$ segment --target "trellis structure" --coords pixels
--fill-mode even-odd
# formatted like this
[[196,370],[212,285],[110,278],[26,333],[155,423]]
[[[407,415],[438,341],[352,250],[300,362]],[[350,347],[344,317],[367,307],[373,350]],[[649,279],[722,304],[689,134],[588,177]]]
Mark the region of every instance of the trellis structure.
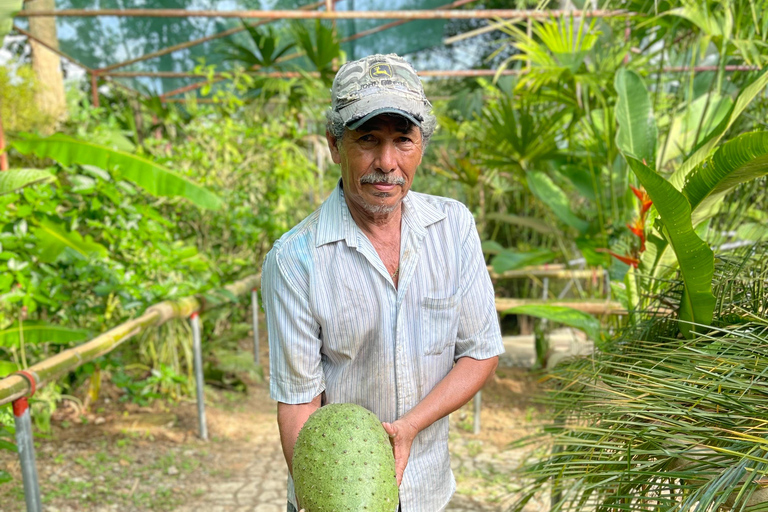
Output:
[[[568,16],[588,18],[623,18],[627,20],[627,38],[634,13],[621,10],[550,10],[472,9],[477,0],[456,0],[447,4],[437,0],[371,0],[365,4],[373,9],[383,5],[391,10],[356,10],[355,0],[325,0],[299,5],[304,0],[283,0],[277,5],[291,5],[291,9],[269,10],[236,9],[222,10],[168,8],[180,3],[173,0],[149,0],[148,5],[156,4],[157,8],[128,9],[92,8],[93,0],[59,0],[57,4],[72,7],[52,10],[24,10],[17,14],[16,32],[38,42],[86,71],[91,78],[93,102],[98,105],[97,83],[101,78],[141,94],[140,89],[152,86],[161,100],[183,101],[182,95],[223,79],[221,74],[210,75],[192,70],[195,56],[205,55],[211,63],[216,64],[214,43],[222,40],[237,41],[245,29],[245,19],[252,26],[283,22],[287,20],[330,20],[336,23],[347,22],[345,26],[337,25],[340,41],[351,52],[350,59],[369,52],[370,44],[356,53],[355,42],[364,40],[375,44],[376,52],[405,54],[431,47],[450,45],[498,29],[504,21],[523,21],[539,20]],[[124,55],[98,55],[97,48],[84,48],[71,41],[71,36],[59,37],[59,41],[42,41],[20,25],[28,18],[56,16],[59,26],[59,34],[76,31],[83,26],[102,29],[101,40],[91,33],[89,43],[104,41],[102,52],[117,48],[114,53]],[[161,38],[174,39],[159,32],[174,32],[174,27],[195,28],[208,33],[201,37],[194,37],[134,55],[141,44],[130,45],[131,41],[139,41],[148,46],[147,40]],[[446,39],[442,35],[440,21],[458,19],[493,20],[489,25]],[[495,76],[497,72],[487,69],[423,69],[419,75],[426,77],[466,77]],[[142,34],[125,34],[123,27],[124,20],[148,20],[144,26],[156,31]],[[193,26],[191,20],[204,20],[208,25],[241,19],[241,24],[221,30]],[[301,76],[299,71],[282,71],[266,70],[261,74],[274,78],[293,78]],[[302,55],[299,51],[279,59],[280,65],[292,60],[299,61]],[[688,67],[663,68],[670,72],[690,71]],[[248,7],[252,0],[237,0],[234,5]],[[752,70],[746,66],[728,66],[731,71]],[[527,72],[522,70],[505,70],[502,74],[515,74]],[[108,41],[109,37],[121,35],[124,41]],[[355,20],[367,26],[358,31]],[[249,70],[259,73],[258,65]],[[382,20],[392,20],[383,24],[375,24]],[[116,35],[116,26],[124,31]],[[89,35],[87,30],[78,33]]]
[[[99,79],[106,79],[135,90],[152,80],[162,100],[196,90],[209,83],[208,76],[191,70],[190,59],[201,52],[211,58],[214,42],[223,40],[236,41],[243,35],[245,19],[253,26],[282,22],[286,20],[331,20],[335,23],[353,22],[344,26],[337,26],[341,44],[353,49],[351,58],[356,58],[353,43],[364,40],[370,43],[359,53],[373,53],[365,49],[373,42],[379,53],[419,51],[444,44],[441,21],[459,19],[518,20],[547,19],[552,17],[571,16],[592,18],[629,17],[633,13],[604,10],[582,11],[531,11],[508,9],[469,9],[476,0],[457,0],[446,4],[438,0],[423,0],[386,2],[374,1],[367,4],[415,6],[419,9],[379,10],[356,10],[353,0],[324,0],[281,10],[195,10],[162,8],[150,9],[69,9],[21,11],[14,27],[18,33],[35,40],[89,73],[94,90]],[[192,20],[206,20],[212,24],[235,20],[243,20],[242,24],[219,30],[135,55],[138,44],[133,46],[122,40],[124,48],[108,41],[109,31],[129,20],[146,19],[157,30],[172,30],[177,26],[188,26]],[[131,58],[115,59],[118,55],[98,56],[99,48],[88,48],[91,54],[73,42],[70,33],[75,30],[84,35],[83,26],[103,29],[104,48],[116,48]],[[59,42],[42,41],[23,26],[25,19],[55,15],[58,22]],[[494,75],[493,71],[485,69],[428,69],[421,72],[422,76],[471,77]],[[270,71],[268,76],[289,78],[297,76],[298,71],[288,71],[283,75]],[[59,0],[59,4],[87,5],[89,0]],[[151,39],[158,34],[127,35],[126,39]],[[302,57],[298,51],[281,58],[281,63]],[[154,4],[162,6],[174,2],[158,0]],[[355,21],[362,22],[365,26],[358,30]],[[135,82],[139,77],[145,82]],[[94,103],[99,98],[94,94]],[[381,20],[389,21],[378,25]]]

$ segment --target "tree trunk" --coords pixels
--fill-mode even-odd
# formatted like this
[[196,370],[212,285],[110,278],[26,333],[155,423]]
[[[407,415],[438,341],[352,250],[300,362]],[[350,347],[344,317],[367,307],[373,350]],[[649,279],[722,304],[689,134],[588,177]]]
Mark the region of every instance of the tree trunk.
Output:
[[9,168],[8,164],[7,153],[4,151],[5,147],[5,141],[3,128],[2,121],[2,117],[0,114],[0,171],[5,171]]
[[[39,92],[36,96],[37,103],[42,113],[50,117],[52,127],[66,114],[66,103],[60,57],[55,53],[36,41],[29,40],[32,51],[32,63],[38,82]],[[51,17],[29,17],[29,30],[32,35],[52,48],[58,48],[58,43],[55,18]],[[55,9],[55,0],[32,0],[25,3],[25,10],[31,11]]]

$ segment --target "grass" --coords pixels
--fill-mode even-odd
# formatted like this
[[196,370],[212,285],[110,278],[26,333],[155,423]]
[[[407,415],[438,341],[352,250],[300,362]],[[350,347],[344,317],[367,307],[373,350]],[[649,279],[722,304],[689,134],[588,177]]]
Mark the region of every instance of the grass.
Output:
[[[61,500],[68,501],[74,499],[86,509],[106,505],[116,505],[118,510],[134,509],[164,511],[173,510],[188,498],[188,492],[180,484],[185,478],[200,469],[207,452],[157,445],[156,456],[141,461],[135,454],[136,444],[143,436],[132,434],[108,441],[104,440],[97,442],[94,450],[78,452],[76,457],[70,463],[68,454],[37,452],[39,472],[46,471],[47,477],[41,473],[41,492],[44,504],[51,507]],[[24,504],[23,487],[20,481],[0,487],[0,502]],[[168,472],[172,466],[177,471],[172,475]],[[203,492],[198,487],[195,492]]]

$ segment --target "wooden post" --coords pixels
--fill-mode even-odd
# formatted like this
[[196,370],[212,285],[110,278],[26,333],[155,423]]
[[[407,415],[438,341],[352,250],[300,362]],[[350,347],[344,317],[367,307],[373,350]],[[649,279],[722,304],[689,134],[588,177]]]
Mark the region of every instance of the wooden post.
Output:
[[5,151],[5,143],[4,132],[2,122],[2,112],[0,107],[0,171],[5,171],[9,168],[7,155]]
[[93,106],[97,108],[100,107],[98,92],[98,75],[95,71],[91,73],[91,84],[92,102]]

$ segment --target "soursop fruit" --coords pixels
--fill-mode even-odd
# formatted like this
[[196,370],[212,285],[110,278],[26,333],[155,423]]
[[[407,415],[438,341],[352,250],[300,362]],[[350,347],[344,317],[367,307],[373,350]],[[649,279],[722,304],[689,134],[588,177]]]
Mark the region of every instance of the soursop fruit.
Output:
[[342,404],[330,404],[320,408],[309,417],[300,432],[294,449],[293,464],[293,475],[297,497],[302,508],[309,512],[394,512],[399,504],[393,451],[387,434],[377,417],[370,411],[358,405],[346,403]]

